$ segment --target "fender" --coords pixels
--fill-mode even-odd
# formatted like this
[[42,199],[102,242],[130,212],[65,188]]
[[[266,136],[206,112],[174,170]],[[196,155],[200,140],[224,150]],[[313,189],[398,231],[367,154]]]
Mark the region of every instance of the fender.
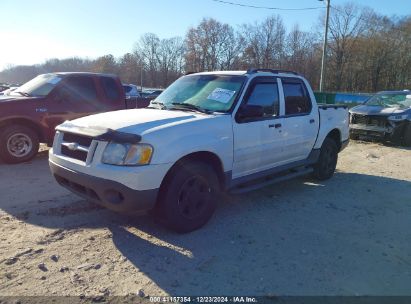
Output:
[[185,156],[197,152],[209,152],[215,154],[220,158],[224,172],[232,170],[233,156],[233,138],[231,122],[231,115],[222,115],[215,117],[191,122],[189,128],[184,124],[180,124],[157,130],[148,134],[144,134],[141,142],[152,144],[155,150],[153,154],[152,163],[157,164],[173,163]]
[[[27,126],[34,129],[37,132],[40,139],[40,142],[47,143],[49,142],[47,136],[47,126],[44,125],[36,120],[34,120],[27,116],[7,116],[7,118],[1,119],[0,120],[0,128],[5,126],[8,125],[19,124]],[[50,143],[52,140],[51,138]]]

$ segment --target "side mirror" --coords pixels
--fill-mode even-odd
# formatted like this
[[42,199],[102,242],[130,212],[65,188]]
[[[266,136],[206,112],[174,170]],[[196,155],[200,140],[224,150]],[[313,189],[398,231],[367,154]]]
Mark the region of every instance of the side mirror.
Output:
[[264,116],[264,110],[262,106],[256,105],[245,105],[241,107],[240,106],[238,113],[238,118],[242,120],[246,119],[259,118]]

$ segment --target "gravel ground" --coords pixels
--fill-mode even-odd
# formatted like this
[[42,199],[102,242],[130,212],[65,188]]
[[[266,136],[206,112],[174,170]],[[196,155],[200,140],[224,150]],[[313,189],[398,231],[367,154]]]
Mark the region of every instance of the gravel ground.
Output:
[[43,151],[30,163],[15,165],[0,164],[0,296],[15,295],[56,295],[91,296],[140,294],[152,296],[167,295],[411,295],[411,149],[388,147],[372,143],[353,142],[340,155],[337,172],[333,178],[322,183],[306,178],[289,181],[239,196],[228,196],[220,206],[212,220],[201,230],[185,235],[175,234],[157,225],[147,216],[128,218],[90,204],[57,185],[49,173],[47,162],[47,151]]

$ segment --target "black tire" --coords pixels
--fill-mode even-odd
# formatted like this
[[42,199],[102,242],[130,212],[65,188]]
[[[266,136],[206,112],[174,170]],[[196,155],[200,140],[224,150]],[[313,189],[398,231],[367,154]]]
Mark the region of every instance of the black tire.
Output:
[[405,127],[403,138],[403,145],[407,147],[411,147],[411,123],[407,123],[409,124]]
[[39,139],[37,133],[29,128],[25,126],[19,125],[10,125],[12,126],[7,126],[0,130],[0,157],[4,162],[12,164],[17,163],[25,162],[30,160],[37,154],[39,147]]
[[321,180],[325,180],[331,178],[335,171],[338,159],[338,148],[336,142],[330,138],[326,138],[324,141],[322,146],[320,150],[320,155],[318,161],[314,166],[314,170],[313,174],[316,179]]
[[169,228],[179,233],[187,233],[195,230],[205,225],[212,216],[216,208],[217,202],[217,195],[219,191],[219,186],[218,179],[213,169],[206,163],[190,161],[176,167],[173,170],[167,177],[164,186],[162,186],[158,203],[156,207],[155,214],[159,220]]

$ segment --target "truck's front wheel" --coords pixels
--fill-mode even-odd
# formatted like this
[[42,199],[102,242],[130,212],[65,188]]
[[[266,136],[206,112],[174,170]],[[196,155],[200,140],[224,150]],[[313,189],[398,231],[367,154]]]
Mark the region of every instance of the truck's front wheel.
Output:
[[35,156],[38,151],[39,147],[39,141],[38,136],[35,131],[32,130],[27,127],[19,125],[12,125],[6,127],[0,131],[0,158],[7,163],[18,163],[27,161],[31,159]]
[[156,213],[165,225],[174,230],[180,233],[186,233],[198,229],[208,222],[215,210],[216,206],[216,195],[219,191],[218,180],[212,168],[206,164],[201,162],[187,162],[175,168],[167,178],[164,186],[161,191]]
[[318,161],[314,166],[313,176],[319,180],[325,180],[330,178],[334,173],[337,164],[338,156],[338,148],[336,143],[333,139],[329,138],[325,138],[325,139],[320,150],[320,155]]

